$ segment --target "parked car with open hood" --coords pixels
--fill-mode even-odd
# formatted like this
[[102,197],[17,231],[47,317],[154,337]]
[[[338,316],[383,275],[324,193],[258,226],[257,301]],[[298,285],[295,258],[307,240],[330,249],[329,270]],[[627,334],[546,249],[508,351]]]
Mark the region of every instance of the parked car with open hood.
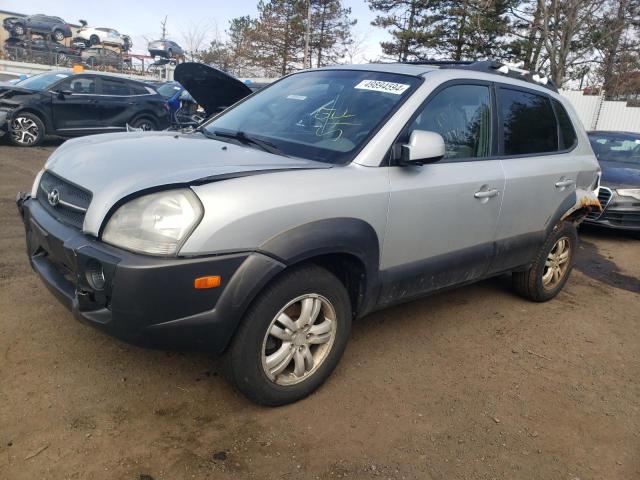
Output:
[[605,131],[594,131],[588,133],[591,144],[602,169],[601,187],[598,195],[603,208],[603,212],[595,212],[587,217],[586,222],[609,228],[640,231],[640,134],[627,132]]
[[74,74],[64,71],[36,75],[11,86],[0,86],[0,136],[6,136],[16,146],[34,146],[41,143],[47,133],[66,137],[126,130],[127,125],[146,130],[167,129],[169,121],[165,102],[155,90],[139,82],[111,75],[90,73]]
[[200,63],[186,62],[177,65],[174,72],[174,79],[188,91],[198,104],[204,108],[207,117],[220,112],[252,93],[251,89],[245,84],[236,78],[218,69]]
[[[576,225],[599,204],[596,195],[599,167],[577,115],[549,82],[544,87],[539,76],[481,61],[467,64],[377,64],[338,66],[294,73],[243,99],[191,132],[137,132],[71,140],[55,150],[35,179],[31,193],[18,195],[18,206],[24,220],[30,262],[53,294],[83,322],[136,344],[200,349],[225,354],[230,380],[252,400],[271,406],[299,400],[318,388],[336,367],[349,339],[351,321],[373,311],[451,287],[510,272],[516,291],[535,302],[553,299],[569,279],[577,247]],[[194,68],[194,84],[179,80],[199,102],[208,71]],[[207,111],[232,103],[218,95]],[[218,92],[240,93],[227,85]]]
[[72,36],[71,26],[59,17],[38,14],[25,17],[8,17],[3,20],[3,24],[4,28],[14,35],[19,36],[24,36],[29,30],[33,33],[51,37],[54,41],[62,41],[66,38]]

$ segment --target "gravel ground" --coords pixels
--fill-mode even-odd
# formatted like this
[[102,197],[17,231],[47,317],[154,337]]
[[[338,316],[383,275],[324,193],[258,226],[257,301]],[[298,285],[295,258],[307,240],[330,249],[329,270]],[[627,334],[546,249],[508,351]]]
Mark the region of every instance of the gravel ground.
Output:
[[577,267],[563,292],[554,301],[536,305],[512,294],[508,277],[501,277],[373,314],[355,323],[350,343],[337,371],[319,391],[297,404],[276,409],[256,407],[231,389],[219,375],[219,362],[207,355],[146,350],[126,345],[76,321],[44,288],[27,263],[22,227],[13,201],[17,190],[28,190],[34,175],[59,142],[51,141],[44,147],[25,150],[0,145],[0,479],[239,479],[383,478],[388,479],[640,479],[640,240],[635,236],[584,228]]

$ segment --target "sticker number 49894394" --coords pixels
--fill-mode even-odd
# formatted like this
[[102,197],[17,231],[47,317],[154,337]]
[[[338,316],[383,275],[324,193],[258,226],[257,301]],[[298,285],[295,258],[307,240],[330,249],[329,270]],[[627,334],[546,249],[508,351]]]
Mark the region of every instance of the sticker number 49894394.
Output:
[[353,88],[358,89],[369,90],[395,94],[399,95],[403,93],[411,85],[392,82],[373,80],[363,80]]

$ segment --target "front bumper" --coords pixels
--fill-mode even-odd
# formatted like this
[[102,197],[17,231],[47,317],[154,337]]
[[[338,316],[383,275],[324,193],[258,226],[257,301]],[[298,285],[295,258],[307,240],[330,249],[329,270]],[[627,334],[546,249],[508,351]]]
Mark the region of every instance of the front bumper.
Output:
[[603,205],[603,212],[598,216],[587,216],[584,223],[615,229],[635,231],[640,231],[640,201],[631,197],[624,197],[619,195],[613,190],[611,190],[611,196],[607,203]]
[[[250,252],[191,258],[161,258],[133,253],[107,245],[59,222],[43,209],[37,200],[21,193],[16,201],[25,225],[28,257],[32,266],[48,288],[78,319],[127,342],[142,346],[222,352],[226,347],[249,303],[266,283],[285,266],[270,257],[254,252]],[[194,279],[206,275],[221,275],[222,285],[215,289],[199,290],[194,289]],[[97,289],[91,275],[101,268],[104,278],[104,287]]]

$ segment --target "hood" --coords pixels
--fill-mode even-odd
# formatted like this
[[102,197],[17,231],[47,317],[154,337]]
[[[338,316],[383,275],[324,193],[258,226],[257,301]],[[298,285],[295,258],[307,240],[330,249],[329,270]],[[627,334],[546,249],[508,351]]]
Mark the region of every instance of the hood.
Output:
[[67,141],[52,154],[45,165],[46,169],[66,180],[92,192],[93,197],[85,219],[84,229],[88,233],[97,235],[104,218],[112,206],[124,197],[144,190],[163,186],[196,184],[254,174],[258,172],[318,168],[330,168],[330,165],[308,160],[288,158],[251,148],[206,138],[199,133],[179,134],[172,132],[132,132],[95,135]]
[[0,106],[3,106],[13,108],[20,105],[22,101],[22,97],[29,96],[41,93],[38,91],[31,90],[8,84],[3,84],[5,85],[0,85]]
[[174,72],[174,79],[179,82],[204,109],[209,116],[223,110],[252,93],[249,87],[237,79],[219,70],[200,63],[187,62],[178,64]]
[[606,187],[619,188],[640,188],[640,164],[636,163],[636,164],[621,162],[599,161],[602,171],[601,184]]

